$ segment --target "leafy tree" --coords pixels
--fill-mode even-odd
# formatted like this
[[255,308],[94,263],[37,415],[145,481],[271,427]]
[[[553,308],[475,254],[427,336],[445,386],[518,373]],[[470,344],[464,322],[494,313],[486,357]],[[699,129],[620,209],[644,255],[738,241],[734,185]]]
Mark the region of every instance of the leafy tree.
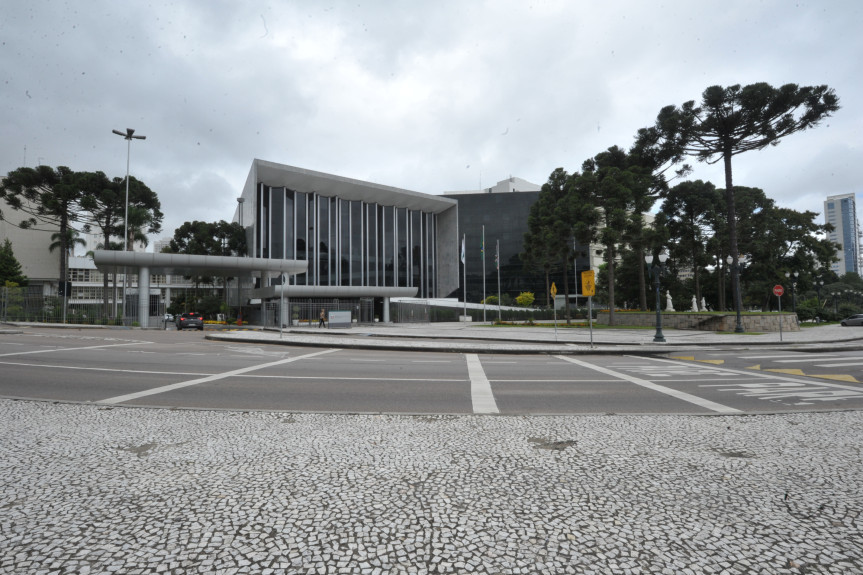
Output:
[[56,249],[61,249],[64,245],[68,251],[68,255],[71,256],[74,254],[74,248],[77,246],[86,246],[86,241],[78,236],[80,236],[78,231],[71,228],[68,228],[64,238],[60,232],[58,232],[51,234],[52,243],[49,246],[49,251],[53,253]]
[[[126,189],[125,178],[116,178],[110,179],[102,172],[83,172],[78,174],[78,183],[83,193],[80,206],[89,213],[88,223],[84,226],[84,231],[96,230],[102,239],[98,249],[119,250],[124,249],[124,242],[111,239],[123,237],[125,227],[124,222],[126,203]],[[147,245],[147,233],[160,233],[163,216],[158,196],[142,182],[133,177],[129,177],[129,218],[130,244],[137,242]],[[108,318],[108,274],[103,275],[103,315]],[[126,245],[127,250],[132,245]]]
[[761,190],[757,188],[735,187],[734,193],[741,207],[737,224],[740,230],[740,250],[750,256],[746,269],[746,276],[741,278],[747,288],[742,290],[748,301],[766,310],[775,300],[771,290],[774,285],[786,283],[785,273],[797,271],[800,275],[798,281],[798,291],[803,291],[813,284],[811,270],[829,267],[831,262],[835,261],[838,245],[825,239],[826,233],[833,226],[816,224],[818,214],[810,211],[800,212],[787,208],[781,208]]
[[19,228],[53,232],[59,232],[60,249],[59,276],[60,281],[66,281],[69,248],[68,242],[71,237],[69,231],[81,217],[80,201],[82,193],[76,182],[75,173],[67,167],[61,166],[55,169],[48,166],[39,166],[35,168],[23,167],[8,173],[7,177],[0,182],[0,199],[4,200],[11,208],[24,214],[24,218],[18,223]]
[[552,172],[547,182],[543,185],[538,199],[531,207],[528,217],[528,231],[524,237],[525,252],[521,256],[528,265],[545,270],[546,279],[546,298],[550,297],[549,274],[553,266],[562,264],[567,324],[570,323],[568,268],[567,263],[571,257],[573,250],[572,233],[574,222],[568,190],[569,177],[563,168],[557,168]]
[[614,325],[616,259],[627,245],[635,246],[638,255],[639,297],[642,304],[646,306],[646,296],[644,286],[643,252],[645,241],[643,213],[651,207],[656,198],[652,192],[656,183],[651,170],[639,164],[638,158],[614,146],[583,163],[581,175],[572,177],[570,200],[573,204],[572,211],[576,215],[574,229],[577,240],[585,246],[598,241],[603,245],[608,289],[609,323]]
[[709,240],[714,236],[713,225],[721,196],[713,184],[699,180],[683,182],[671,188],[665,195],[657,217],[657,224],[662,226],[666,233],[670,259],[677,267],[689,266],[693,270],[694,292],[698,301],[702,299],[701,280],[701,271],[710,262],[712,254],[707,250]]
[[[15,256],[11,242],[8,238],[5,238],[3,243],[0,247],[0,285],[8,287],[22,286],[28,284],[28,278],[23,275],[20,263]],[[14,286],[10,286],[10,284],[15,284]]]
[[701,106],[696,106],[694,101],[688,101],[678,108],[674,105],[663,107],[653,127],[641,129],[637,137],[637,144],[640,148],[650,151],[657,162],[678,163],[687,155],[695,156],[698,160],[711,164],[723,160],[725,175],[725,192],[727,208],[729,253],[736,262],[739,257],[732,166],[733,156],[749,151],[762,149],[769,145],[777,145],[783,137],[815,126],[839,109],[839,100],[834,91],[826,86],[801,87],[795,84],[787,84],[776,89],[765,82],[744,86],[736,85],[728,87],[710,86],[702,94]]
[[[237,222],[229,223],[223,220],[218,222],[185,222],[176,230],[166,250],[175,253],[198,255],[229,256],[241,256],[247,254],[245,229]],[[196,299],[198,286],[202,283],[212,283],[212,278],[200,276],[195,276],[195,285]],[[225,287],[229,278],[224,277]]]

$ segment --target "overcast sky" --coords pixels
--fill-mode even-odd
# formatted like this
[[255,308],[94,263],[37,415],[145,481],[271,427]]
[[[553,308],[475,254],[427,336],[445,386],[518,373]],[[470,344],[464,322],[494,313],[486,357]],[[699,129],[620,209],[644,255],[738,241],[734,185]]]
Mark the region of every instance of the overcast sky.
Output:
[[[147,140],[132,142],[130,171],[158,194],[165,214],[163,237],[187,220],[231,220],[253,157],[431,194],[488,187],[512,174],[542,185],[557,166],[576,172],[584,160],[614,145],[629,148],[638,129],[652,124],[662,106],[698,99],[706,86],[756,83],[826,85],[835,89],[843,108],[817,128],[790,136],[776,147],[735,157],[735,184],[761,188],[781,206],[821,213],[826,195],[863,192],[863,33],[863,3],[858,0],[589,1],[500,0],[239,2],[232,0],[145,2],[31,0],[6,2],[0,15],[0,130],[0,174],[39,163],[123,177],[126,169],[127,143],[110,131],[133,128]],[[693,176],[724,186],[721,166],[697,165]]]

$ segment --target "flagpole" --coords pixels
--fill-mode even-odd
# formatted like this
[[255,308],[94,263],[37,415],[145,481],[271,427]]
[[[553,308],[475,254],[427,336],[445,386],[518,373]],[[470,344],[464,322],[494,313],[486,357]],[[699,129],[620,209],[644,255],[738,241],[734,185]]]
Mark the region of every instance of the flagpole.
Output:
[[501,298],[500,277],[499,254],[499,238],[496,242],[496,249],[495,262],[497,270],[498,282],[498,321],[501,322]]
[[485,263],[484,244],[484,225],[482,225],[481,256],[482,263],[483,291],[483,322],[486,322],[486,301],[485,303],[486,295]]

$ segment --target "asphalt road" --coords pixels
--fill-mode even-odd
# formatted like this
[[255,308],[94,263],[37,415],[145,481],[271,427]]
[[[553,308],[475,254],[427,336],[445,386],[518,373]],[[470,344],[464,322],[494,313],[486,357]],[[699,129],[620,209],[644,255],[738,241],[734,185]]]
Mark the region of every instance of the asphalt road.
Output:
[[512,355],[379,351],[331,348],[312,348],[206,341],[200,331],[130,331],[99,333],[43,329],[12,335],[0,335],[0,396],[7,397],[115,405],[238,410],[277,410],[300,412],[439,414],[575,414],[622,413],[729,414],[863,408],[863,356],[860,352],[806,353],[781,351],[727,352],[712,350],[687,355],[671,352],[665,357]]

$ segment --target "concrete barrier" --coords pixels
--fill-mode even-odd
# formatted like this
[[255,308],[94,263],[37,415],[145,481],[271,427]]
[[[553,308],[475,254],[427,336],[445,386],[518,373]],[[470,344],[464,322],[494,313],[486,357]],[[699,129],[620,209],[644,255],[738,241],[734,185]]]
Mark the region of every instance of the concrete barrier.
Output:
[[[689,330],[714,331],[722,331],[733,332],[736,326],[736,313],[662,312],[662,328]],[[781,319],[783,331],[800,331],[798,316],[794,313],[780,313],[741,314],[741,322],[746,332],[779,332]],[[626,312],[616,311],[615,316],[615,324],[621,326],[633,326],[654,327],[656,322],[656,312]],[[607,325],[609,321],[609,312],[600,310],[597,314],[597,323]]]

